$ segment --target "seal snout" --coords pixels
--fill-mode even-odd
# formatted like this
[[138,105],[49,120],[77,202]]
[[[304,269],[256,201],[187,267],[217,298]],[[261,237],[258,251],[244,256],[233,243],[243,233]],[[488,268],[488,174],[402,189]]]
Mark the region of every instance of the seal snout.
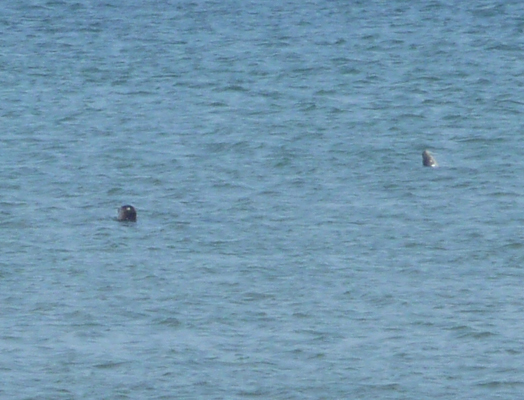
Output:
[[430,167],[438,167],[438,164],[434,157],[432,156],[428,150],[425,150],[422,154],[423,166]]
[[136,210],[133,206],[129,205],[125,205],[121,207],[120,207],[118,211],[118,215],[117,219],[120,221],[127,221],[136,222],[137,218],[137,214]]

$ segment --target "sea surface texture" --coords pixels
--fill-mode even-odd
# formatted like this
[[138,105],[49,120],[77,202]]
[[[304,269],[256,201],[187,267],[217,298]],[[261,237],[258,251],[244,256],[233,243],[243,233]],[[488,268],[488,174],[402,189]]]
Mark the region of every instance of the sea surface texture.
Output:
[[[390,1],[324,0],[254,1],[22,0],[2,3],[0,15],[0,399],[70,399],[396,399],[518,399],[524,392],[524,9],[523,1],[394,0]],[[117,208],[128,203],[138,209],[138,223],[118,223]],[[422,153],[426,148],[437,158],[439,168],[422,167]]]

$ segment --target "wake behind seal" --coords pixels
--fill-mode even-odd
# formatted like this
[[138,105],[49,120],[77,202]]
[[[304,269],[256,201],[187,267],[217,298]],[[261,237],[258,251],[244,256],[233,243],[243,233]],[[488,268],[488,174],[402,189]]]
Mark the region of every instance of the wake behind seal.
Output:
[[133,206],[129,205],[124,205],[118,209],[118,218],[117,216],[118,221],[125,221],[136,222],[137,220],[137,214],[136,210]]
[[422,154],[422,156],[423,166],[430,167],[438,167],[438,164],[435,158],[430,154],[428,150],[425,150]]

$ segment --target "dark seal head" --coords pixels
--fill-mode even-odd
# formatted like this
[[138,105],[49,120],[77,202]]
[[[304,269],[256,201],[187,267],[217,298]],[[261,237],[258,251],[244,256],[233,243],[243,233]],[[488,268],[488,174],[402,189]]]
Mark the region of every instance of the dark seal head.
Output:
[[118,211],[118,221],[127,221],[136,222],[137,218],[137,214],[136,210],[133,206],[129,205],[125,205],[121,207],[120,207]]
[[426,150],[422,153],[423,166],[430,167],[438,167],[438,164],[434,157]]

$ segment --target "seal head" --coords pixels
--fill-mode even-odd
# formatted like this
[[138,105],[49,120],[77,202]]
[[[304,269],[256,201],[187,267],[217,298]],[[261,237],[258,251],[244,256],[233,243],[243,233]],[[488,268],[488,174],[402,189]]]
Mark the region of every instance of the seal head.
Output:
[[434,157],[426,150],[422,153],[422,156],[423,166],[430,167],[438,167],[438,164]]
[[133,206],[129,205],[125,205],[121,207],[120,207],[118,211],[118,218],[117,216],[118,221],[127,221],[136,222],[137,220],[137,214],[136,210]]

